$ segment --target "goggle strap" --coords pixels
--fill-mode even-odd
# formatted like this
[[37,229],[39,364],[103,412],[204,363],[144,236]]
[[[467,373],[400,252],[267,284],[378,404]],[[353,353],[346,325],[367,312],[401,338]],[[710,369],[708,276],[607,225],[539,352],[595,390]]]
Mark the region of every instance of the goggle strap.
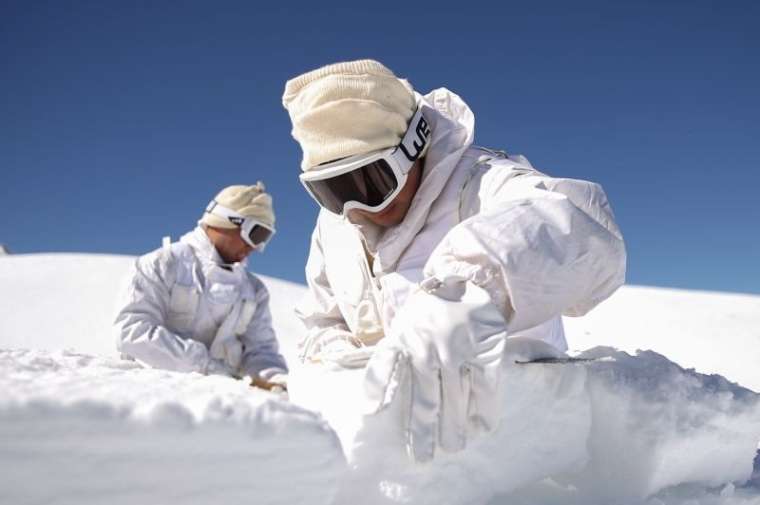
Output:
[[[399,160],[400,166],[404,166],[403,160],[412,163],[424,155],[429,145],[431,129],[422,113],[422,108],[418,107],[413,115],[408,127],[400,143],[393,148],[373,153],[356,155],[334,162],[326,163],[317,170],[301,173],[299,177],[302,182],[319,180],[332,178],[352,171],[384,157],[383,152]],[[413,166],[409,166],[405,173]]]
[[246,217],[220,204],[216,200],[212,200],[206,208],[206,212],[221,217],[225,218],[233,224],[240,227],[245,220]]
[[409,161],[413,162],[423,156],[428,146],[431,133],[431,129],[422,113],[422,107],[418,107],[410,122],[407,130],[398,147]]
[[268,225],[253,218],[244,216],[220,204],[213,199],[208,205],[205,212],[216,215],[220,217],[226,218],[233,224],[239,227],[241,227],[245,221],[252,221],[254,225],[258,225],[269,230],[270,232],[274,233],[275,231],[274,227]]

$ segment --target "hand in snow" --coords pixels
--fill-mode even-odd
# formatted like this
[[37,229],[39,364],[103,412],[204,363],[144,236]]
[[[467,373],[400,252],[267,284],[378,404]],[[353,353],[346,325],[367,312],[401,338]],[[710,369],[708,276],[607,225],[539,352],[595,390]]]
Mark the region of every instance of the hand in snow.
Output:
[[436,447],[449,451],[462,450],[466,445],[467,438],[476,431],[494,429],[501,411],[501,391],[502,365],[506,335],[506,322],[483,289],[459,279],[443,281],[425,282],[424,288],[411,295],[394,321],[390,336],[381,342],[368,365],[364,391],[377,412],[389,404],[400,387],[410,387],[411,409],[407,434],[407,446],[411,456],[418,461],[427,461],[434,456]]
[[287,374],[276,374],[267,379],[256,376],[251,378],[250,383],[251,386],[270,391],[274,393],[287,393]]

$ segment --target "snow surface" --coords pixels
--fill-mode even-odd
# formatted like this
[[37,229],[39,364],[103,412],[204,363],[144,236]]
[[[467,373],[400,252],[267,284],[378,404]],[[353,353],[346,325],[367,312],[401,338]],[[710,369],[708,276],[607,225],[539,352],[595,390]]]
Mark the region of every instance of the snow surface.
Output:
[[[118,355],[110,331],[115,314],[115,307],[119,289],[135,258],[130,256],[55,253],[15,255],[0,258],[0,348],[25,348],[51,350],[75,349],[79,352],[96,355]],[[301,324],[294,316],[292,303],[303,295],[305,288],[301,285],[277,279],[262,277],[270,291],[272,316],[285,355],[295,360],[297,343],[303,328]]]
[[583,318],[564,318],[570,346],[575,349],[585,349],[598,345],[608,345],[632,353],[639,349],[654,350],[685,366],[706,374],[720,374],[760,393],[760,296],[632,286],[625,286]]
[[144,369],[116,358],[109,330],[118,286],[134,258],[96,255],[43,254],[0,257],[0,503],[218,503],[248,501],[259,503],[527,503],[568,504],[729,505],[760,504],[760,473],[752,478],[752,460],[760,434],[760,409],[758,395],[711,372],[760,391],[760,297],[626,286],[586,317],[566,320],[570,348],[587,349],[603,343],[625,350],[653,349],[696,371],[685,370],[654,351],[631,355],[609,348],[594,348],[583,355],[605,358],[579,365],[527,365],[510,367],[507,374],[508,408],[497,432],[476,438],[465,452],[440,457],[432,464],[411,466],[403,454],[399,428],[403,409],[397,404],[379,416],[364,419],[356,406],[361,402],[361,371],[335,371],[295,367],[295,349],[302,330],[291,310],[306,288],[286,281],[262,277],[271,291],[273,316],[284,353],[294,371],[289,401],[229,379]]
[[133,362],[67,352],[44,352],[28,350],[0,350],[0,437],[2,444],[0,451],[0,504],[48,503],[63,504],[105,503],[116,504],[179,502],[193,504],[220,503],[219,497],[230,503],[326,504],[332,501],[338,479],[345,471],[344,459],[333,431],[316,415],[270,394],[255,391],[235,379],[143,369]]
[[[760,296],[633,286],[624,286],[609,299],[582,318],[564,318],[570,349],[583,350],[599,345],[610,346],[632,353],[639,349],[654,350],[685,367],[709,374],[716,373],[760,393]],[[116,353],[110,332],[118,285],[135,258],[128,256],[50,253],[5,256],[0,259],[0,345],[4,348],[27,348],[53,350],[72,349],[89,354],[112,355]],[[294,305],[307,291],[303,285],[262,276],[271,294],[271,310],[283,353],[291,365],[296,364],[297,346],[303,328],[292,312]]]
[[[405,396],[379,415],[365,417],[355,406],[362,404],[361,379],[364,371],[333,371],[308,366],[295,372],[291,380],[291,401],[321,413],[340,437],[354,476],[351,485],[340,488],[339,503],[392,503],[398,500],[418,504],[513,503],[513,494],[533,485],[537,494],[553,491],[555,499],[546,498],[538,503],[643,503],[689,503],[689,492],[701,487],[703,500],[712,496],[708,490],[746,482],[753,474],[753,460],[760,435],[760,395],[717,376],[706,376],[687,371],[658,354],[647,350],[635,356],[610,348],[596,347],[578,356],[595,360],[573,364],[530,364],[509,366],[505,382],[506,407],[500,427],[493,433],[475,438],[465,452],[442,455],[431,465],[414,465],[405,457],[403,433],[397,429],[409,415]],[[760,489],[748,485],[734,489],[731,499],[718,495],[721,504],[760,501]],[[688,492],[672,488],[689,483]],[[367,489],[378,492],[369,497]]]

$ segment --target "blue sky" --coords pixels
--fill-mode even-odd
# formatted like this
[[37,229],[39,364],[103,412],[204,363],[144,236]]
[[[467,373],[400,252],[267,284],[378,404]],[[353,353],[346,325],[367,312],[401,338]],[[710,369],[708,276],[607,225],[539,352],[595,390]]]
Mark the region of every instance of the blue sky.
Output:
[[162,235],[178,236],[192,227],[214,192],[229,184],[264,180],[275,199],[279,232],[265,254],[254,256],[251,266],[257,272],[300,282],[317,208],[297,182],[300,149],[290,136],[290,124],[280,100],[286,79],[331,62],[368,57],[380,60],[422,92],[444,85],[464,98],[476,114],[476,143],[526,155],[536,167],[552,175],[591,179],[604,185],[626,238],[629,254],[628,283],[760,293],[760,30],[760,4],[753,2],[467,2],[450,8],[442,4],[376,2],[373,6],[311,2],[308,6],[264,7],[262,2],[0,2],[0,241],[17,253],[60,251],[138,254],[159,246]]

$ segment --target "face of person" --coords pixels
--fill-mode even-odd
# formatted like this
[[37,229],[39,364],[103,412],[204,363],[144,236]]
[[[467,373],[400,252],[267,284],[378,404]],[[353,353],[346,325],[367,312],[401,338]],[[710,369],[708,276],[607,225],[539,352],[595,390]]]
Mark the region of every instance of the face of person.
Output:
[[405,184],[403,188],[388,206],[380,212],[371,212],[359,209],[352,209],[349,213],[349,218],[353,219],[358,218],[364,219],[376,225],[384,228],[394,226],[403,221],[410,207],[419,186],[422,174],[422,160],[417,160],[409,173]]
[[231,263],[242,262],[254,249],[241,238],[239,228],[230,229],[207,227],[206,232],[215,248],[223,260],[227,263]]

